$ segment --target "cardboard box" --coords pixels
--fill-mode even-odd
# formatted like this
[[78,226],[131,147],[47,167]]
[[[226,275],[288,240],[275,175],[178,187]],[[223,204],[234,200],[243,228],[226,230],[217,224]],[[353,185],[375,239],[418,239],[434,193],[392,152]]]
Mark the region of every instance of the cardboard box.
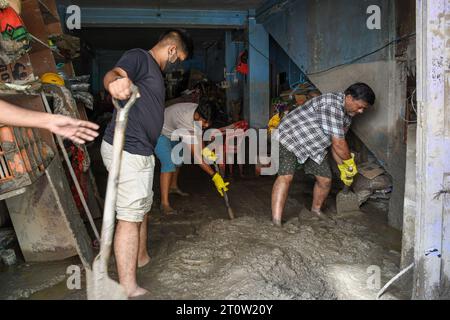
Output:
[[378,164],[366,162],[367,163],[360,164],[358,167],[358,172],[365,177],[371,180],[372,180],[381,175],[385,173],[385,170],[380,166]]
[[35,78],[30,60],[28,54],[26,54],[17,61],[7,65],[3,64],[0,64],[0,81],[9,83],[26,82],[33,81]]

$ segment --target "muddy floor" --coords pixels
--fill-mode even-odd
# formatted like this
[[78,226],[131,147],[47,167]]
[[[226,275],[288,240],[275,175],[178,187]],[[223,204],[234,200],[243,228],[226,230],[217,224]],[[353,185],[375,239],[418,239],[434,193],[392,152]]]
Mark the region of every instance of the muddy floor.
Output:
[[[229,197],[237,218],[232,221],[228,220],[223,199],[218,196],[208,177],[196,167],[185,166],[180,176],[180,185],[191,197],[172,196],[172,205],[181,212],[176,216],[163,217],[159,211],[158,184],[155,184],[155,203],[149,221],[149,249],[152,259],[149,265],[138,271],[139,283],[151,292],[145,299],[295,299],[302,300],[325,299],[374,299],[380,286],[382,286],[399,271],[401,236],[399,232],[387,226],[387,214],[380,203],[367,203],[360,211],[342,217],[335,214],[335,189],[327,201],[327,213],[333,218],[333,222],[323,222],[316,219],[303,209],[310,206],[313,180],[301,174],[296,176],[286,207],[283,228],[272,226],[270,219],[270,195],[274,177],[236,178],[231,181]],[[33,295],[31,299],[86,299],[85,290],[68,290],[64,281],[58,285]],[[408,288],[394,288],[383,299],[408,299]]]

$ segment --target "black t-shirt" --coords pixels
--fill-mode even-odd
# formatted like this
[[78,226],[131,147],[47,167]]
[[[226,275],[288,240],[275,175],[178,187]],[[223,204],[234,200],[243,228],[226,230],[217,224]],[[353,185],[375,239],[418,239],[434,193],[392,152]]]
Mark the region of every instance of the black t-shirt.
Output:
[[[130,110],[126,132],[124,150],[132,154],[146,156],[153,155],[157,140],[160,135],[163,125],[164,120],[165,94],[164,80],[159,66],[150,54],[150,53],[142,49],[133,49],[126,52],[117,63],[116,66],[122,68],[127,74],[129,79],[139,88],[140,96]],[[103,139],[108,143],[113,144],[113,140],[116,115],[116,110],[115,110],[111,121],[106,128]],[[120,104],[124,105],[125,101]]]

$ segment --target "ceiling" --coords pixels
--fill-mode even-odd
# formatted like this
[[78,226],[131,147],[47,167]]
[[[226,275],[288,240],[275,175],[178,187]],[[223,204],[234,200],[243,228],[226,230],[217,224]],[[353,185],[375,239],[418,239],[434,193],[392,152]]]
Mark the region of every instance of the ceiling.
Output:
[[95,0],[72,0],[71,3],[84,7],[106,7],[147,8],[176,9],[211,10],[241,10],[256,9],[264,4],[265,0],[187,0],[132,0],[128,1],[120,0],[108,0],[105,6],[105,1]]
[[[57,0],[61,4],[66,6],[69,2],[83,7],[112,8],[133,8],[164,9],[217,10],[243,10],[256,9],[264,4],[268,0],[160,0],[132,0],[128,1],[120,0],[110,0],[106,1],[96,0]],[[131,27],[123,28],[108,28],[97,27],[93,28],[82,28],[77,34],[92,47],[99,49],[114,50],[125,50],[136,47],[145,48],[150,48],[158,39],[160,34],[167,29],[159,28],[136,28]],[[212,43],[216,41],[222,42],[224,38],[224,30],[214,29],[197,29],[193,28],[188,30],[194,40],[194,44],[196,49],[207,47]]]
[[[167,29],[155,28],[82,28],[79,34],[80,38],[87,42],[92,47],[97,49],[112,50],[126,50],[138,47],[138,48],[149,49],[156,43],[161,33]],[[207,47],[214,42],[223,42],[225,30],[221,29],[187,29],[187,30],[193,39],[196,50]]]

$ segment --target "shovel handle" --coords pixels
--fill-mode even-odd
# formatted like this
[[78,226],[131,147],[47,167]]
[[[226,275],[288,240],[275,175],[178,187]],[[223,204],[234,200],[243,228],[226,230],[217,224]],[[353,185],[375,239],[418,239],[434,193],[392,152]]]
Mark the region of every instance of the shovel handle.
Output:
[[121,110],[124,112],[128,112],[131,107],[135,103],[136,99],[140,97],[139,90],[137,86],[133,84],[132,83],[130,88],[132,93],[129,99],[123,108],[120,105],[119,100],[112,98],[112,101],[114,106],[118,112]]
[[109,170],[103,218],[102,230],[101,237],[100,256],[103,268],[106,270],[111,250],[115,224],[115,214],[117,195],[118,181],[121,164],[122,153],[125,140],[125,135],[129,111],[139,96],[139,90],[133,83],[131,87],[132,94],[130,98],[123,108],[121,108],[118,101],[113,98],[113,103],[117,111],[115,122],[114,136],[113,141],[113,152],[111,165]]
[[[230,218],[232,221],[234,218],[234,213],[229,203],[229,199],[226,191],[225,190],[223,191],[225,204]],[[218,166],[216,162],[214,162],[214,165],[216,172],[220,174],[220,171]]]
[[[344,186],[343,190],[342,190],[344,194],[349,194],[347,193],[351,192],[351,186],[344,185]],[[348,169],[349,172],[353,172],[353,168],[351,165]],[[347,176],[347,178],[351,178],[349,177]]]

